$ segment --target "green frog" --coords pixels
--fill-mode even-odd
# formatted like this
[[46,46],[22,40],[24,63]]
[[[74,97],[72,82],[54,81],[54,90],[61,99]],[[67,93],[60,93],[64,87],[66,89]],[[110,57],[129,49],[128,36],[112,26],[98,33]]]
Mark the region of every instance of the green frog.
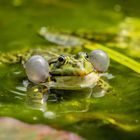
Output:
[[[34,55],[28,60],[27,61],[25,65],[25,69],[29,80],[31,81],[28,90],[28,95],[32,95],[33,96],[28,96],[28,102],[29,104],[32,100],[32,106],[34,103],[34,107],[41,103],[41,109],[43,108],[44,110],[44,103],[47,103],[45,102],[51,100],[56,101],[65,100],[83,98],[88,99],[92,97],[101,97],[105,95],[111,88],[107,81],[101,78],[105,75],[105,73],[97,71],[92,64],[86,52],[80,52],[77,54],[73,55],[69,54],[69,55],[64,53],[60,55],[53,55],[53,52],[52,55],[52,59],[51,56],[48,60],[48,55],[44,54],[38,55]],[[43,66],[42,63],[40,65],[40,61],[43,61]],[[33,67],[32,64],[37,64]],[[41,100],[41,98],[45,99],[46,100]],[[44,63],[48,61],[48,64]],[[38,64],[38,60],[39,58],[39,62]],[[86,108],[84,111],[87,110]]]
[[[88,98],[94,97],[96,98],[104,96],[111,88],[107,81],[101,78],[105,76],[105,73],[102,73],[98,71],[94,68],[87,55],[87,53],[83,52],[78,52],[80,53],[74,55],[68,54],[59,55],[51,53],[52,57],[48,58],[48,54],[46,57],[47,51],[46,54],[42,53],[41,57],[41,61],[43,60],[42,59],[48,62],[48,66],[47,64],[48,70],[46,67],[48,73],[46,79],[42,78],[42,75],[41,78],[42,81],[36,81],[36,79],[32,78],[33,75],[28,77],[30,80],[26,86],[27,86],[27,103],[30,107],[34,108],[38,108],[42,110],[42,111],[46,110],[46,101],[55,101],[55,102],[72,99],[70,100],[72,100],[77,98],[79,101],[79,98],[90,99]],[[44,70],[43,72],[44,66],[39,65],[39,67],[32,67],[34,68],[29,70],[32,72],[37,68],[41,73],[41,74],[45,75]],[[29,60],[33,57],[36,62],[36,57],[38,60],[38,55],[34,55],[26,62],[25,67],[25,69],[27,69],[27,63],[32,64]],[[86,105],[85,109],[80,109],[83,111],[87,111],[87,107]],[[26,70],[26,73],[31,74],[31,73],[30,73]],[[35,72],[35,76],[36,78],[36,74]]]
[[[47,51],[46,53],[42,53],[41,55],[36,54],[30,57],[27,61],[24,66],[27,76],[29,80],[30,81],[35,84],[41,84],[45,85],[49,88],[52,89],[71,90],[76,90],[86,88],[93,88],[95,85],[100,83],[100,85],[103,89],[107,88],[107,84],[109,88],[109,86],[105,81],[104,83],[102,79],[101,81],[101,75],[103,75],[103,71],[102,73],[97,70],[90,61],[89,56],[84,52],[79,52],[78,54],[72,55],[68,54],[70,55],[64,53],[60,55],[54,54],[52,52],[48,52],[49,54],[47,55]],[[48,57],[50,53],[51,53],[52,57],[48,58]]]

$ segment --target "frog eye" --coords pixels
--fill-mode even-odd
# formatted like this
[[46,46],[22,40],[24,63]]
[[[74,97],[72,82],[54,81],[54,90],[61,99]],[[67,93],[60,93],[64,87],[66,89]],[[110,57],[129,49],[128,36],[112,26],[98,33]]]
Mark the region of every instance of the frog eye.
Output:
[[75,57],[76,59],[86,57],[84,58],[88,58],[88,54],[85,52],[79,52]]
[[46,80],[49,76],[49,66],[48,62],[41,56],[39,55],[35,55],[30,58],[29,59],[26,63],[25,65],[25,69],[27,76],[30,81],[34,83],[38,83],[45,82]]
[[100,72],[104,72],[107,71],[110,63],[109,55],[108,57],[107,53],[102,50],[95,50],[93,51],[89,54],[89,60],[92,64],[95,69]]
[[88,53],[85,53],[85,58],[89,58],[89,57]]
[[65,60],[65,56],[61,55],[60,57],[59,55],[58,61],[60,62],[64,62]]

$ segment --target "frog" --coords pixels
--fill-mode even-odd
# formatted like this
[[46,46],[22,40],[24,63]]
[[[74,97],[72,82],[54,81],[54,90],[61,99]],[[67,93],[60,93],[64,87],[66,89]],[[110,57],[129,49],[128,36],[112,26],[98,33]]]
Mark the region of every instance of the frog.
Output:
[[[42,54],[41,59],[48,61],[48,66],[47,64],[48,69],[47,72],[49,73],[47,78],[45,80],[38,82],[31,78],[28,78],[28,82],[27,89],[28,89],[27,96],[27,102],[30,107],[34,108],[38,108],[42,110],[42,111],[46,110],[46,101],[52,101],[52,100],[56,102],[66,100],[80,98],[89,99],[93,97],[97,98],[102,97],[111,90],[111,87],[106,80],[102,79],[103,75],[103,72],[102,74],[94,68],[87,55],[87,53],[83,52],[78,52],[80,53],[74,55],[68,54],[53,55],[53,57],[48,59],[47,58],[46,54]],[[30,57],[30,59],[25,63],[32,63],[29,60],[33,58],[35,59],[38,58],[38,55],[34,55]],[[38,67],[41,71],[44,67],[44,65],[43,67]],[[83,109],[84,112],[88,110],[86,106],[85,108],[87,109]],[[25,64],[25,70],[27,66],[27,65],[28,64]]]
[[[27,98],[26,103],[32,108],[39,109],[44,112],[46,111],[46,102],[60,102],[60,106],[63,101],[65,101],[69,102],[68,106],[70,107],[69,112],[73,107],[73,106],[69,100],[73,100],[76,102],[75,109],[79,108],[79,106],[83,106],[85,104],[81,105],[83,101],[79,102],[79,98],[84,99],[84,101],[85,102],[89,99],[93,97],[96,98],[102,97],[110,91],[111,91],[111,87],[107,81],[107,78],[106,80],[102,78],[104,73],[96,70],[91,63],[87,53],[85,52],[80,52],[76,54],[55,54],[51,52],[52,57],[47,58],[50,53],[47,55],[47,51],[45,54],[41,53],[41,60],[49,62],[47,66],[48,68],[46,72],[48,72],[47,77],[46,79],[38,82],[36,79],[32,79],[32,77],[28,78],[27,93]],[[37,56],[36,54],[32,56],[26,62],[25,66],[25,70],[33,61],[32,61],[32,57],[35,62],[38,58],[38,54]],[[84,108],[79,111],[83,112],[87,112],[89,104],[88,102]],[[34,68],[44,69],[45,62],[44,65],[35,67]],[[67,110],[67,107],[63,106],[63,110]],[[45,72],[41,71],[41,74],[43,74]],[[26,72],[29,74],[31,73]],[[28,65],[26,64],[29,63]],[[32,72],[34,71],[33,69]]]
[[[24,67],[28,78],[30,82],[35,84],[36,85],[41,85],[39,84],[46,86],[47,89],[48,87],[48,92],[53,91],[73,91],[77,92],[80,90],[90,89],[89,96],[92,94],[92,90],[95,86],[100,87],[100,93],[97,95],[102,97],[109,88],[110,87],[108,83],[101,78],[104,74],[104,72],[101,72],[96,69],[91,62],[90,56],[91,58],[94,53],[96,53],[95,51],[91,53],[91,56],[89,55],[85,52],[80,52],[76,54],[64,54],[66,53],[60,54],[55,54],[49,51],[44,54],[40,53],[42,55],[34,55],[29,58],[26,63]],[[52,55],[52,57],[48,58],[48,53]]]

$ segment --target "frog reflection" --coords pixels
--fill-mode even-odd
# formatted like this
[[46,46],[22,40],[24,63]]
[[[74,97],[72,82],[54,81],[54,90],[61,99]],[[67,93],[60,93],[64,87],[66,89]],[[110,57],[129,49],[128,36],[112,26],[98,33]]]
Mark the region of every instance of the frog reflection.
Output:
[[103,89],[102,92],[100,88],[98,85],[93,88],[85,88],[84,90],[82,89],[77,91],[73,90],[49,89],[44,85],[38,85],[32,84],[30,83],[27,87],[26,104],[28,107],[36,110],[40,110],[46,114],[47,114],[48,110],[50,112],[55,112],[58,114],[56,115],[71,112],[85,112],[89,110],[90,104],[90,100],[88,100],[92,97],[99,97],[104,96]]

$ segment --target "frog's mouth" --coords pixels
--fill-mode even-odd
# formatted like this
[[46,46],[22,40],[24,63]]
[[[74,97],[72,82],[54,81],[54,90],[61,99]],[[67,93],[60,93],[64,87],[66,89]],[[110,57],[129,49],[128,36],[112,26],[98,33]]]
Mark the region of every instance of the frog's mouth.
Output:
[[72,90],[84,88],[92,88],[96,85],[98,80],[99,80],[99,75],[97,73],[93,72],[90,73],[84,76],[53,76],[54,81],[52,82],[50,86],[51,86],[52,89],[57,89]]

